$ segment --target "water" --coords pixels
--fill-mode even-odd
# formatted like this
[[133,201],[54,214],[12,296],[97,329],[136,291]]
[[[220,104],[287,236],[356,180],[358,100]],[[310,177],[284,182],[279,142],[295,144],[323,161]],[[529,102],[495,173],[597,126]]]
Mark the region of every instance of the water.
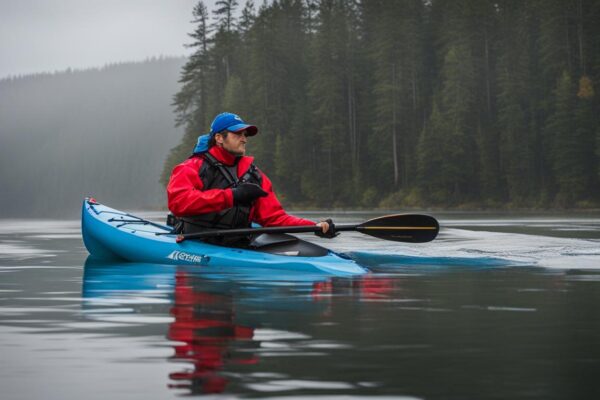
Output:
[[[600,219],[596,217],[493,216],[486,214],[438,214],[443,229],[439,238],[430,244],[406,245],[348,233],[326,243],[333,249],[350,254],[375,271],[368,276],[352,279],[314,277],[288,273],[273,275],[269,280],[251,271],[214,275],[191,268],[142,264],[105,264],[89,261],[79,233],[79,221],[2,220],[0,226],[0,399],[167,399],[192,395],[213,398],[320,398],[487,399],[600,399],[600,255]],[[360,221],[372,215],[346,214],[335,217],[340,222]]]

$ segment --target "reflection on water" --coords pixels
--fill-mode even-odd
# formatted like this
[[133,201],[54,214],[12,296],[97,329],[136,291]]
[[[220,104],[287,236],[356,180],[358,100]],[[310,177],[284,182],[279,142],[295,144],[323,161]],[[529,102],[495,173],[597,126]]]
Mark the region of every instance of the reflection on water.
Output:
[[[594,274],[551,275],[489,266],[474,270],[469,266],[454,266],[451,270],[414,265],[411,272],[405,264],[400,272],[370,275],[351,279],[330,278],[308,279],[304,276],[286,274],[273,281],[265,280],[261,271],[211,272],[146,264],[111,265],[88,262],[85,269],[84,291],[86,314],[96,321],[116,321],[109,314],[116,313],[122,322],[136,323],[160,314],[171,316],[163,333],[171,342],[172,354],[167,357],[170,367],[163,380],[174,394],[198,395],[203,394],[309,395],[330,393],[369,396],[391,393],[446,398],[446,393],[481,398],[528,393],[528,387],[547,398],[594,393],[591,382],[573,372],[600,367],[600,348],[589,340],[600,330],[600,318],[591,311],[597,309],[598,292],[578,288],[578,301],[567,301],[580,275],[587,283]],[[587,311],[583,320],[566,309]],[[590,344],[582,349],[570,341],[574,339]],[[578,381],[583,385],[574,390],[569,383]],[[498,385],[498,381],[511,381],[511,386]],[[562,372],[552,372],[559,365],[566,369]],[[145,333],[152,331],[146,322]]]

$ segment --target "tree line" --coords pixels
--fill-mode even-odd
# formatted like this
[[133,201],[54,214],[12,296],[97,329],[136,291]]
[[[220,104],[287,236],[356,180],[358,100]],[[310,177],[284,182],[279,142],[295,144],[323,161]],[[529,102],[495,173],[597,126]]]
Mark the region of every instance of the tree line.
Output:
[[421,207],[425,206],[542,207],[597,207],[600,197],[600,104],[595,93],[600,77],[600,0],[275,0],[256,7],[251,0],[240,6],[237,0],[218,0],[211,16],[201,0],[193,10],[192,54],[181,72],[181,89],[173,99],[178,123],[186,128],[181,143],[170,151],[161,180],[165,184],[174,165],[189,156],[198,135],[207,132],[214,116],[223,111],[235,112],[259,127],[260,134],[250,140],[249,149],[260,168],[270,176],[285,204],[308,207]]

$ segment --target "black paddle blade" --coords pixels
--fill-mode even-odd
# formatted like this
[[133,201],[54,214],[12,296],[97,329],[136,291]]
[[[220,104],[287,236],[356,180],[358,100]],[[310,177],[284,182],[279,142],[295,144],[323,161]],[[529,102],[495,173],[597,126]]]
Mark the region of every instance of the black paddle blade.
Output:
[[369,220],[356,227],[357,231],[382,239],[396,241],[414,243],[422,243],[431,241],[436,238],[439,231],[439,225],[436,219],[428,215],[412,214],[400,214],[385,216]]

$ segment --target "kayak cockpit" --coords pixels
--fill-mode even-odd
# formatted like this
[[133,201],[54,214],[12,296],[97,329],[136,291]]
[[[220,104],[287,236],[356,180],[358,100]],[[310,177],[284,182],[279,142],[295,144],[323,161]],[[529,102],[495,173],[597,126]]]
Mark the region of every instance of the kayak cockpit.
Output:
[[309,242],[300,239],[294,236],[286,234],[262,234],[255,237],[251,242],[248,249],[256,251],[288,256],[311,257],[320,257],[328,254],[329,250],[325,248]]

